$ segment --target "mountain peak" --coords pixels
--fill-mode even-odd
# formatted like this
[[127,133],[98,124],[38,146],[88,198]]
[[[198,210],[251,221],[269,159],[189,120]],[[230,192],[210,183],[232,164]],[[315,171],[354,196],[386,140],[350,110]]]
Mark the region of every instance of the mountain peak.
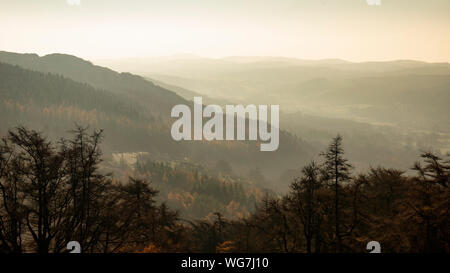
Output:
[[93,65],[91,62],[75,56],[73,55],[58,53],[52,53],[54,54],[49,54],[42,57],[41,56],[41,60],[46,61],[57,62],[61,64],[68,63],[72,64],[70,65],[76,64]]

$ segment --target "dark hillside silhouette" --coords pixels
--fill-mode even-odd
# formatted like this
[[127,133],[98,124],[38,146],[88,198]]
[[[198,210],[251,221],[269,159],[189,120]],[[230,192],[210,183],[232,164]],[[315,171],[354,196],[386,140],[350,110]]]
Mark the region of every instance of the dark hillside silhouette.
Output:
[[[76,126],[71,138],[63,138],[56,143],[47,140],[41,133],[18,126],[3,137],[0,147],[0,252],[14,253],[29,252],[64,252],[66,244],[73,240],[80,242],[83,252],[306,252],[365,252],[365,244],[374,239],[382,243],[384,252],[450,252],[450,202],[450,161],[430,152],[422,154],[423,163],[415,163],[416,177],[406,177],[400,170],[378,168],[356,176],[352,175],[344,154],[341,136],[334,138],[326,151],[322,163],[312,162],[303,168],[301,177],[295,178],[287,195],[279,196],[268,195],[256,202],[257,207],[255,211],[238,219],[230,219],[217,212],[204,219],[181,221],[183,215],[155,201],[158,191],[150,180],[131,177],[126,181],[120,181],[100,170],[99,165],[103,159],[100,147],[103,132],[94,130],[90,133],[84,128]],[[148,163],[147,167],[141,166],[141,170],[155,171],[155,166]],[[176,177],[166,177],[166,183],[172,183]],[[243,190],[229,188],[235,194]],[[193,180],[204,179],[195,174]]]

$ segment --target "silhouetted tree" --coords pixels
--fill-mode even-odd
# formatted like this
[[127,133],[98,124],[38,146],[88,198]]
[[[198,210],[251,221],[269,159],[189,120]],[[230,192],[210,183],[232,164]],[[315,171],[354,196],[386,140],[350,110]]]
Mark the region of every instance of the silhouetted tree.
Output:
[[352,167],[344,156],[344,151],[342,145],[342,137],[338,134],[332,141],[327,150],[320,154],[324,157],[325,161],[323,165],[323,180],[331,182],[334,189],[334,214],[335,236],[337,249],[339,252],[343,252],[342,238],[342,234],[340,228],[341,224],[340,205],[340,191],[342,183],[348,181],[351,177],[350,171]]
[[148,181],[130,177],[128,182],[122,185],[99,171],[102,153],[99,147],[103,131],[94,131],[89,135],[86,128],[77,126],[71,139],[61,139],[58,145],[54,145],[38,132],[21,127],[9,131],[7,137],[3,138],[0,147],[0,250],[6,252],[20,252],[33,250],[42,253],[66,251],[66,243],[74,240],[79,242],[83,252],[112,252],[133,249],[151,242],[162,243],[159,239],[165,233],[169,233],[177,218],[177,214],[163,205],[159,207],[154,205],[157,191],[151,187]]
[[19,188],[18,178],[13,171],[21,166],[16,166],[18,163],[13,145],[7,138],[2,138],[0,145],[0,228],[0,252],[7,252],[18,253],[22,252],[22,238],[24,226],[23,218],[24,212],[24,205],[23,207],[24,198]]
[[[303,228],[303,231],[306,242],[306,251],[311,254],[312,250],[312,241],[315,236],[316,240],[316,247],[320,242],[320,237],[319,233],[321,220],[320,203],[318,196],[318,192],[323,186],[319,178],[320,172],[319,166],[313,161],[302,169],[302,177],[298,178],[291,184],[290,205],[293,210],[295,215],[299,218]],[[319,252],[319,249],[315,250]]]

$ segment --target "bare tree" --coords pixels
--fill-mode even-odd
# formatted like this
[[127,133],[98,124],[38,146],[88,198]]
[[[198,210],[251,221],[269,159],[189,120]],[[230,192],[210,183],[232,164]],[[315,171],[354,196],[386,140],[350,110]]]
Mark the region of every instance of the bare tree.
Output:
[[[312,253],[312,241],[314,237],[318,240],[321,220],[320,207],[318,196],[318,191],[322,188],[322,184],[319,179],[320,169],[318,165],[313,161],[302,169],[303,176],[295,179],[291,186],[290,200],[291,206],[290,206],[296,216],[299,218],[303,228],[303,232],[306,242],[306,249],[307,253]],[[316,242],[317,245],[320,242]]]

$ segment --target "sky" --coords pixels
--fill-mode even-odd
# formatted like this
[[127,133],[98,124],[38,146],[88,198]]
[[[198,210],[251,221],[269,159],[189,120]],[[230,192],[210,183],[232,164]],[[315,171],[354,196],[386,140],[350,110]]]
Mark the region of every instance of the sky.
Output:
[[450,62],[450,0],[381,0],[381,5],[369,5],[368,2],[378,0],[120,0],[0,0],[0,50],[43,55],[53,53],[72,54],[86,59],[164,56],[185,53],[214,58],[229,56],[281,56],[305,59],[320,59],[337,58],[352,61],[378,61],[410,59],[434,62]]

